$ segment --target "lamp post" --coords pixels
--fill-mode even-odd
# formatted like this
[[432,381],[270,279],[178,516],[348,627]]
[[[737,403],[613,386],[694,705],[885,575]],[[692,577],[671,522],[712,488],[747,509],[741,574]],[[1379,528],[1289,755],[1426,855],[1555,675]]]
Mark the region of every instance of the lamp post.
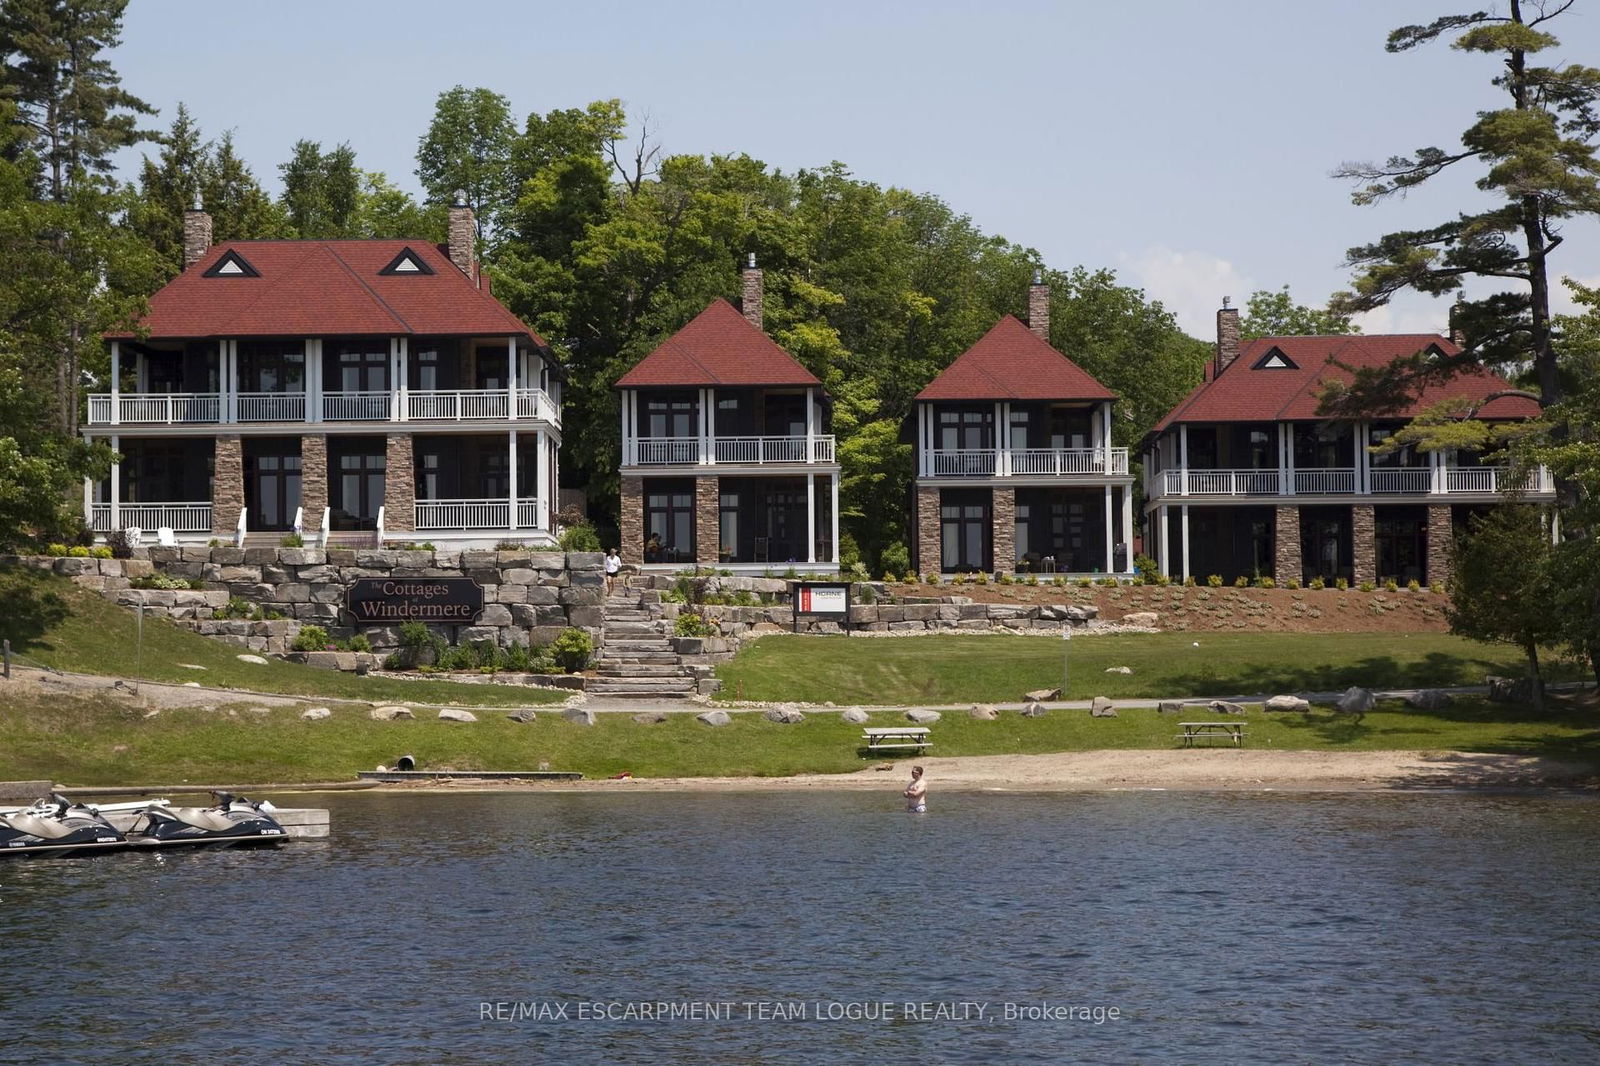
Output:
[[1063,635],[1063,683],[1061,697],[1064,700],[1068,699],[1069,665],[1069,656],[1071,629],[1071,620],[1064,622]]

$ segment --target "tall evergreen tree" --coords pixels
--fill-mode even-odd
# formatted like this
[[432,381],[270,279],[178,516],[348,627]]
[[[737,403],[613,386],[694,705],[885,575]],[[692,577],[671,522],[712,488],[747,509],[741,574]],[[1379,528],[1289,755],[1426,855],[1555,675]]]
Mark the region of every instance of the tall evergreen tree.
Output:
[[319,143],[301,139],[293,146],[291,159],[278,167],[284,186],[280,202],[286,216],[288,235],[304,239],[333,239],[355,236],[362,175],[356,165],[354,150],[345,142],[324,153]]
[[509,166],[512,142],[517,136],[507,98],[484,88],[468,89],[459,84],[440,95],[427,133],[419,140],[417,175],[432,203],[449,205],[456,190],[464,191],[467,204],[474,210],[479,240],[492,233],[500,215],[512,201]]

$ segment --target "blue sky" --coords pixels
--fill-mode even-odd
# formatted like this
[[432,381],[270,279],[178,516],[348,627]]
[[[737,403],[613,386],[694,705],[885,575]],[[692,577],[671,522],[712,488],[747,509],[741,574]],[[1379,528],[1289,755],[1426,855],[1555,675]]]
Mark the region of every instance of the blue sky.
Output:
[[[1317,303],[1347,282],[1343,251],[1401,226],[1435,224],[1476,203],[1471,174],[1437,179],[1403,202],[1357,209],[1329,172],[1343,160],[1379,159],[1426,144],[1453,146],[1477,109],[1498,106],[1492,58],[1455,53],[1442,44],[1395,56],[1382,49],[1388,30],[1459,9],[1446,0],[1147,0],[1136,3],[820,0],[801,5],[695,0],[562,4],[489,0],[444,5],[403,0],[238,4],[199,0],[134,0],[114,60],[127,88],[159,108],[164,129],[181,99],[210,137],[232,127],[240,152],[270,190],[294,140],[350,141],[361,164],[416,192],[414,153],[439,93],[458,83],[504,93],[518,116],[619,96],[633,117],[648,115],[667,153],[745,152],[785,171],[843,160],[859,178],[937,194],[987,231],[1038,249],[1053,267],[1108,267],[1172,309],[1189,332],[1209,338],[1219,298],[1289,284],[1300,302]],[[1600,12],[1581,3],[1554,24],[1564,60],[1600,65]],[[1442,329],[1446,304],[1411,297],[1367,318],[1368,332]],[[1600,225],[1569,225],[1559,272],[1600,283]],[[128,153],[123,172],[130,178],[146,146]]]

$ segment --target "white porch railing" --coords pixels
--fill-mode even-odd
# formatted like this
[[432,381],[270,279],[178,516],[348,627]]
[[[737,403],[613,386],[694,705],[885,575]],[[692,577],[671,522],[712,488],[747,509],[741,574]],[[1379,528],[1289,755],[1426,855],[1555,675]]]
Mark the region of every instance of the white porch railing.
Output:
[[[1357,471],[1353,468],[1308,468],[1293,471],[1293,492],[1297,494],[1313,495],[1322,494],[1351,494],[1357,491]],[[1272,472],[1275,483],[1277,473]]]
[[1433,470],[1427,467],[1375,467],[1369,470],[1369,489],[1372,494],[1427,494],[1432,490]]
[[[487,500],[418,500],[415,504],[415,526],[418,531],[449,530],[490,530],[510,528],[511,505],[508,499]],[[520,497],[517,501],[517,529],[537,529],[538,500]]]
[[509,402],[508,393],[503,390],[490,390],[414,391],[408,393],[407,417],[419,420],[433,419],[444,420],[502,419],[508,418]]
[[1238,469],[1221,470],[1192,470],[1188,471],[1190,495],[1249,495],[1276,494],[1279,489],[1278,470]]
[[1078,449],[1008,449],[1007,458],[1010,473],[1014,475],[1036,476],[1041,475],[1126,475],[1128,471],[1128,448],[1111,448],[1109,470],[1105,449],[1082,448]]
[[714,437],[714,461],[720,463],[803,463],[806,459],[806,437],[765,436],[761,437]]
[[542,420],[556,426],[561,425],[561,410],[548,393],[541,389],[519,389],[517,418],[532,418]]
[[693,464],[699,461],[699,439],[691,437],[678,437],[676,438],[641,438],[636,440],[635,445],[636,462],[641,465],[678,464]]
[[395,394],[385,391],[366,391],[362,392],[335,392],[323,394],[323,419],[330,421],[350,421],[389,420],[391,412],[391,404]]
[[304,393],[273,393],[258,392],[237,394],[237,419],[241,422],[264,421],[305,421],[306,398]]
[[236,524],[235,533],[235,546],[240,548],[244,547],[247,535],[247,509],[241,508]]
[[1446,467],[1445,488],[1447,492],[1469,494],[1498,494],[1515,491],[1536,492],[1546,488],[1543,482],[1543,470],[1531,470],[1519,479],[1509,467]]
[[[209,533],[212,527],[212,505],[208,502],[182,502],[178,503],[122,503],[118,505],[118,523],[122,528],[135,527],[151,532],[163,528],[170,528],[176,533]],[[112,532],[111,504],[94,504],[91,510],[92,529],[97,532]]]
[[168,393],[155,394],[119,395],[116,406],[117,420],[113,418],[112,396],[108,394],[91,394],[88,399],[89,425],[113,424],[116,420],[126,424],[162,424],[219,422],[221,410],[221,396],[216,393]]
[[998,468],[998,452],[991,449],[976,449],[972,450],[936,450],[932,452],[933,475],[968,476],[994,476]]

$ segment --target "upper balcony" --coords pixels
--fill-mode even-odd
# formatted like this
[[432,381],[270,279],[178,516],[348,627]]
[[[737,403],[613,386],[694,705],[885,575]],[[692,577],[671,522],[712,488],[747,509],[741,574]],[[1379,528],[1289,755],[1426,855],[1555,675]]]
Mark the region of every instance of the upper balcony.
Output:
[[278,392],[122,394],[101,393],[89,395],[87,424],[92,426],[320,422],[384,421],[471,422],[536,420],[560,427],[561,409],[550,395],[539,388],[521,388],[513,391],[508,389],[324,392],[312,395],[302,392]]
[[622,393],[622,466],[627,467],[746,466],[763,468],[837,463],[834,435],[830,434],[826,399],[819,388],[759,387],[755,388],[625,389]]
[[1173,469],[1158,472],[1146,478],[1146,497],[1153,502],[1203,502],[1207,499],[1249,497],[1262,498],[1360,496],[1441,497],[1493,498],[1514,493],[1539,497],[1553,496],[1554,487],[1549,471],[1544,468],[1518,473],[1507,467],[1440,464],[1429,466],[1399,467],[1345,467],[1298,469]]
[[624,466],[745,465],[768,466],[798,464],[831,464],[835,462],[835,438],[831,435],[811,436],[809,459],[806,436],[755,436],[699,438],[693,437],[642,438],[625,441]]
[[1126,448],[1012,448],[992,449],[931,450],[928,454],[930,462],[927,477],[975,477],[979,478],[1034,477],[1090,478],[1125,477],[1129,472],[1129,454]]

